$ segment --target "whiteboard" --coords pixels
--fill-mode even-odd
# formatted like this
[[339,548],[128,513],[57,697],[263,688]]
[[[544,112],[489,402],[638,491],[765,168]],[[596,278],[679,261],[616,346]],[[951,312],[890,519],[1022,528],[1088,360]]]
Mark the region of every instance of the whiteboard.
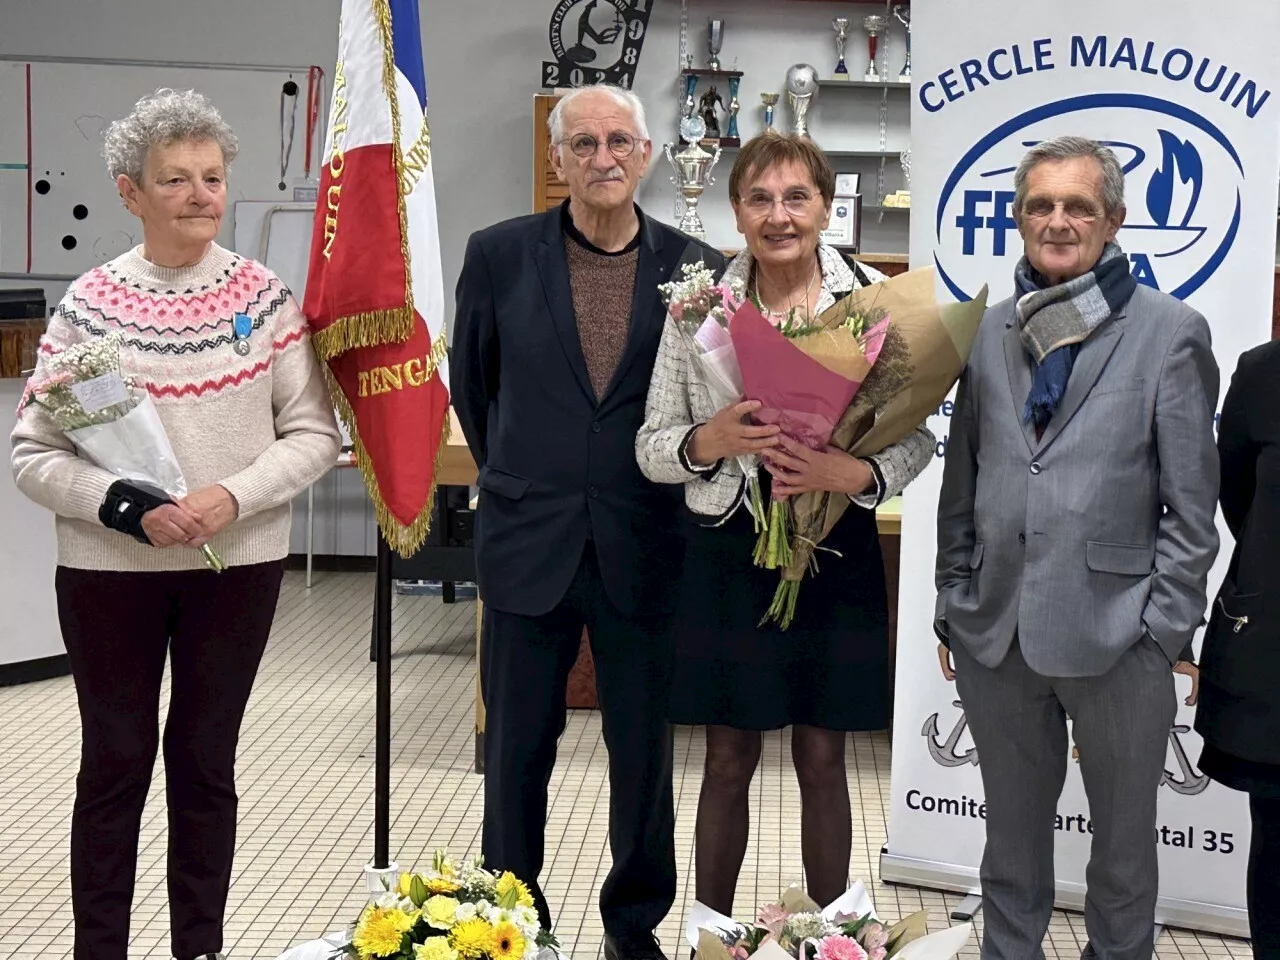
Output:
[[[129,113],[137,99],[160,88],[195,89],[214,102],[239,139],[240,151],[230,175],[227,212],[218,241],[227,247],[234,245],[230,204],[242,199],[292,200],[291,188],[302,181],[305,155],[307,70],[276,68],[231,69],[208,65],[186,67],[84,62],[30,62],[30,143],[27,137],[28,100],[25,62],[0,60],[0,170],[0,272],[27,272],[27,204],[31,210],[30,273],[77,275],[126,251],[141,241],[141,223],[124,209],[101,155],[102,134],[108,123]],[[297,100],[286,100],[285,137],[292,117],[295,138],[285,174],[286,191],[279,190],[281,150],[280,94],[284,83],[291,79],[299,85]],[[322,90],[315,138],[323,137],[327,99]],[[26,154],[31,153],[31,192],[27,188]],[[312,179],[321,160],[318,149],[313,149]]]

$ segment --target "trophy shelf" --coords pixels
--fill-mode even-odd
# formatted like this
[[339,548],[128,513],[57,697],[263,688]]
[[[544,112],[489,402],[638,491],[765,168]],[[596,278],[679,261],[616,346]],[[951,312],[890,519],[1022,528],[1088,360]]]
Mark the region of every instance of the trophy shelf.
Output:
[[681,75],[687,77],[691,76],[700,78],[723,79],[741,78],[745,76],[744,71],[728,70],[714,70],[707,68],[689,68],[682,70]]
[[896,90],[910,91],[912,87],[909,81],[876,82],[872,81],[858,80],[819,79],[818,84],[820,88],[852,88],[886,90]]

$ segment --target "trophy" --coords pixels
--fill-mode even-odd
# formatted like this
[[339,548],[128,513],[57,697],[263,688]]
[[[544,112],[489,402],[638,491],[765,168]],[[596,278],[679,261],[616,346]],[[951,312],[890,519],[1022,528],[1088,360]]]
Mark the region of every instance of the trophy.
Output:
[[876,64],[879,35],[887,31],[889,24],[888,18],[883,15],[877,14],[866,16],[863,20],[863,28],[868,33],[869,65],[863,80],[873,83],[879,83],[884,82],[884,77],[878,72]]
[[[902,189],[884,198],[883,207],[893,209],[909,209],[911,205],[909,189]],[[909,188],[911,176],[911,151],[909,147],[901,151],[900,158],[900,164],[904,178],[904,185]]]
[[684,79],[685,81],[685,93],[681,117],[682,119],[693,115],[697,106],[697,102],[694,96],[698,80],[697,75],[686,75]]
[[773,128],[774,112],[776,105],[779,101],[780,97],[779,93],[762,93],[761,97],[764,107],[764,123],[766,128]]
[[846,44],[849,34],[850,19],[843,17],[839,17],[832,20],[832,26],[836,34],[836,41],[838,56],[838,61],[834,73],[834,80],[846,80],[850,79],[845,57]]
[[808,133],[806,118],[813,99],[818,89],[818,76],[815,68],[807,64],[797,64],[788,69],[786,82],[789,104],[793,113],[792,133],[807,137]]
[[729,116],[726,137],[729,141],[734,142],[740,141],[740,135],[738,125],[738,115],[740,110],[739,89],[741,81],[741,77],[732,77],[728,79],[730,98],[728,108]]
[[709,55],[708,69],[718,72],[721,68],[719,57],[723,42],[724,26],[724,19],[709,19],[708,24],[708,38],[707,43]]
[[681,121],[680,134],[689,144],[677,154],[670,143],[664,145],[664,152],[675,173],[670,182],[676,185],[684,203],[684,213],[679,224],[679,229],[700,240],[706,240],[706,230],[697,213],[697,207],[705,187],[714,183],[711,173],[721,156],[721,148],[717,146],[713,155],[701,147],[700,142],[706,131],[703,119],[696,115]]
[[899,3],[892,8],[893,15],[906,27],[906,59],[903,67],[899,74],[899,82],[910,82],[911,78],[911,14],[910,7]]

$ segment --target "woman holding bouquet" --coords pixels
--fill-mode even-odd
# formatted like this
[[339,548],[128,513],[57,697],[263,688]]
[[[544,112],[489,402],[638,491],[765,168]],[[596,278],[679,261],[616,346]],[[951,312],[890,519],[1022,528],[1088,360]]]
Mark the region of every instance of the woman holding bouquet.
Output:
[[[12,441],[12,464],[19,489],[55,513],[59,556],[55,579],[59,617],[76,687],[83,739],[71,831],[71,876],[76,960],[126,960],[141,816],[158,746],[158,707],[167,654],[171,670],[171,692],[163,739],[169,823],[168,883],[173,955],[179,960],[217,956],[223,945],[223,917],[232,868],[237,810],[234,763],[239,727],[272,622],[289,542],[291,500],[332,466],[341,440],[304,318],[289,292],[271,271],[216,244],[237,140],[216,109],[199,94],[161,89],[105,131],[106,164],[127,209],[141,220],[142,245],[74,280],[49,323]],[[60,371],[77,355],[87,363],[115,365],[131,391],[153,404],[191,493],[173,502],[116,476],[82,456],[52,415]],[[208,569],[199,547],[212,545],[226,569]]]
[[[812,451],[778,432],[777,426],[752,426],[748,417],[761,405],[748,401],[717,410],[673,322],[667,324],[636,449],[641,468],[654,482],[683,483],[692,519],[685,575],[681,580],[672,720],[706,726],[706,758],[697,819],[696,896],[711,908],[729,914],[748,839],[748,790],[761,753],[763,731],[792,726],[791,750],[802,798],[802,850],[808,893],[822,905],[846,890],[851,844],[851,819],[844,755],[847,732],[883,729],[887,724],[888,653],[886,588],[874,509],[918,476],[933,455],[935,439],[923,425],[905,440],[864,461],[838,450]],[[775,325],[804,323],[817,317],[853,290],[885,278],[818,240],[830,217],[836,177],[823,153],[810,139],[770,131],[744,145],[730,176],[729,191],[739,230],[748,247],[727,266],[723,281],[739,287]],[[820,574],[806,582],[804,598],[788,630],[759,623],[778,584],[778,572],[752,565],[756,534],[745,496],[746,480],[738,456],[760,454],[764,499],[821,490],[849,496],[852,506],[823,543]]]

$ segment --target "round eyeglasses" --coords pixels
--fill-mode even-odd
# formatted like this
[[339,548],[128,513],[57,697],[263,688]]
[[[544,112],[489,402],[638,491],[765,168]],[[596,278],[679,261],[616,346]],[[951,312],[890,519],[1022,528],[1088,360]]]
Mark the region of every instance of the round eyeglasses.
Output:
[[[624,159],[632,155],[638,140],[629,134],[621,132],[616,132],[609,135],[605,143],[610,154],[617,159]],[[594,157],[599,150],[600,142],[594,136],[587,134],[578,134],[572,137],[560,141],[561,145],[567,143],[574,154],[579,157],[586,158]]]

